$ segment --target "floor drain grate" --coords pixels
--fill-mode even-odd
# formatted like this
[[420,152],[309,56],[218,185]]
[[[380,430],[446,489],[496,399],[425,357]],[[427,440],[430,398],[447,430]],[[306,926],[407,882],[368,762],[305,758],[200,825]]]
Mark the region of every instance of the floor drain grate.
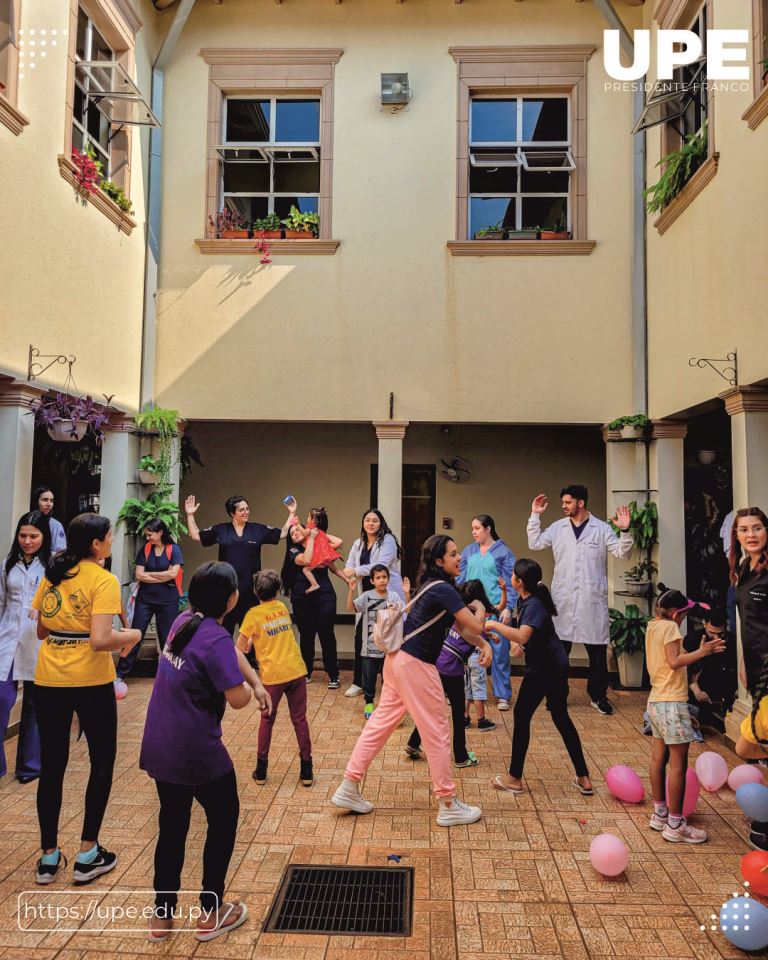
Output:
[[413,893],[413,867],[360,867],[288,865],[268,916],[265,928],[266,932],[345,934],[389,936],[410,936],[412,923]]

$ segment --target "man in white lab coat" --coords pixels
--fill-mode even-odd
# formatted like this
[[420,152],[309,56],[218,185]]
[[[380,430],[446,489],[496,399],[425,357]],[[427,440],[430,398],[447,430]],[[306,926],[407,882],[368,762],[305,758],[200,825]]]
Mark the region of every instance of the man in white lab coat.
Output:
[[593,707],[604,715],[611,715],[614,709],[607,698],[608,678],[606,650],[609,640],[607,553],[613,554],[617,559],[626,560],[632,551],[633,539],[629,532],[630,516],[627,506],[618,507],[614,521],[622,533],[619,538],[608,524],[589,513],[587,509],[588,493],[586,486],[575,484],[561,490],[561,504],[565,517],[541,531],[541,516],[548,506],[547,495],[541,494],[534,499],[527,527],[528,546],[532,550],[552,549],[555,563],[551,592],[558,611],[555,623],[557,631],[569,654],[574,641],[584,643],[589,659],[588,693]]

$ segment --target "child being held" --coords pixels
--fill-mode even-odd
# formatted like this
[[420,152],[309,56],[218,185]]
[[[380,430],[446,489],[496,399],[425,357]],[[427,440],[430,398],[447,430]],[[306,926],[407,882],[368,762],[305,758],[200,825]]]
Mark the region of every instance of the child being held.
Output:
[[[683,640],[679,627],[683,620],[696,605],[677,590],[667,588],[659,582],[660,595],[656,605],[656,616],[648,623],[645,645],[647,667],[652,686],[648,702],[648,711],[653,739],[650,775],[654,809],[649,825],[669,842],[697,844],[707,841],[707,832],[689,826],[682,815],[689,746],[695,739],[688,703],[688,666],[708,656],[725,651],[724,638],[702,639],[697,651],[681,653]],[[667,759],[669,763],[668,777],[669,809],[665,800],[665,778]]]
[[[390,572],[384,564],[376,564],[371,568],[370,577],[374,587],[353,599],[354,581],[350,584],[347,605],[348,612],[355,611],[362,616],[362,642],[361,661],[362,683],[365,702],[364,713],[364,720],[368,720],[374,710],[377,675],[382,672],[385,653],[374,644],[373,633],[378,611],[389,606],[402,608],[402,601],[398,594],[389,590]],[[402,582],[407,601],[409,595],[409,584],[406,577]]]
[[304,528],[300,524],[296,517],[292,517],[292,525],[297,525],[303,537],[304,552],[296,558],[296,562],[302,566],[302,572],[310,584],[305,593],[310,593],[319,589],[319,585],[312,571],[316,568],[324,567],[349,584],[349,580],[335,564],[342,556],[337,552],[344,540],[327,533],[328,520],[325,507],[310,509]]
[[[465,676],[465,727],[471,727],[470,708],[474,702],[477,718],[477,729],[484,732],[495,729],[496,724],[485,717],[485,704],[487,700],[487,676],[485,668],[479,665],[479,650],[473,650],[466,665]],[[507,596],[507,587],[503,578],[499,577],[497,581],[501,591],[500,599],[498,605],[492,605],[480,580],[467,581],[463,586],[470,592],[469,600],[480,597],[478,590],[482,592],[482,603],[486,611],[486,620],[491,622],[498,619],[501,612],[506,608]],[[495,646],[502,641],[499,635],[489,630],[486,635]],[[461,589],[462,595],[465,596],[465,590]]]
[[266,782],[269,752],[274,723],[281,698],[285,695],[298,743],[300,756],[300,779],[305,787],[313,784],[313,773],[310,734],[307,719],[306,667],[293,631],[290,615],[284,604],[276,598],[282,584],[279,576],[274,570],[264,570],[254,576],[254,589],[260,603],[248,611],[241,625],[237,645],[240,650],[247,654],[253,647],[258,663],[262,682],[271,699],[272,709],[268,714],[262,715],[258,734],[257,765],[252,777],[260,784]]

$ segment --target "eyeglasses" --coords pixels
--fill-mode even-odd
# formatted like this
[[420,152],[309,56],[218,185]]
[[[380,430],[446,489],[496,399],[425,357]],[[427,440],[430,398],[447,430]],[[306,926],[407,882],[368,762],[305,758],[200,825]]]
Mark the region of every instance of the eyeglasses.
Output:
[[757,525],[749,528],[741,526],[737,527],[737,534],[745,535],[752,534],[757,534],[762,533],[766,528],[762,525]]

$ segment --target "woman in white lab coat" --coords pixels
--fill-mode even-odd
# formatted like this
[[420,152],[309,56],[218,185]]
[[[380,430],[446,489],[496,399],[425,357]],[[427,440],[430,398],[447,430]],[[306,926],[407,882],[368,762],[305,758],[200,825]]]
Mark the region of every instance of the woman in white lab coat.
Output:
[[[40,745],[34,706],[34,673],[41,641],[37,637],[36,615],[31,605],[51,553],[51,537],[48,519],[41,511],[33,511],[20,517],[10,552],[0,568],[0,678],[0,740],[5,736],[11,711],[16,701],[18,682],[23,682],[24,688],[15,770],[16,778],[24,784],[38,778],[40,771]],[[0,749],[0,777],[6,774],[7,768],[4,750]]]
[[542,494],[535,498],[527,528],[528,545],[531,550],[552,549],[555,562],[551,593],[559,614],[554,619],[557,632],[569,653],[573,642],[585,644],[590,663],[587,691],[594,708],[604,715],[612,715],[613,709],[607,698],[608,675],[606,653],[609,636],[607,554],[626,561],[632,551],[633,540],[629,530],[630,516],[627,506],[618,507],[614,521],[620,530],[620,536],[605,522],[593,516],[586,508],[588,495],[587,488],[581,485],[572,485],[561,490],[561,503],[565,516],[541,531],[541,514],[547,509],[547,497]]

